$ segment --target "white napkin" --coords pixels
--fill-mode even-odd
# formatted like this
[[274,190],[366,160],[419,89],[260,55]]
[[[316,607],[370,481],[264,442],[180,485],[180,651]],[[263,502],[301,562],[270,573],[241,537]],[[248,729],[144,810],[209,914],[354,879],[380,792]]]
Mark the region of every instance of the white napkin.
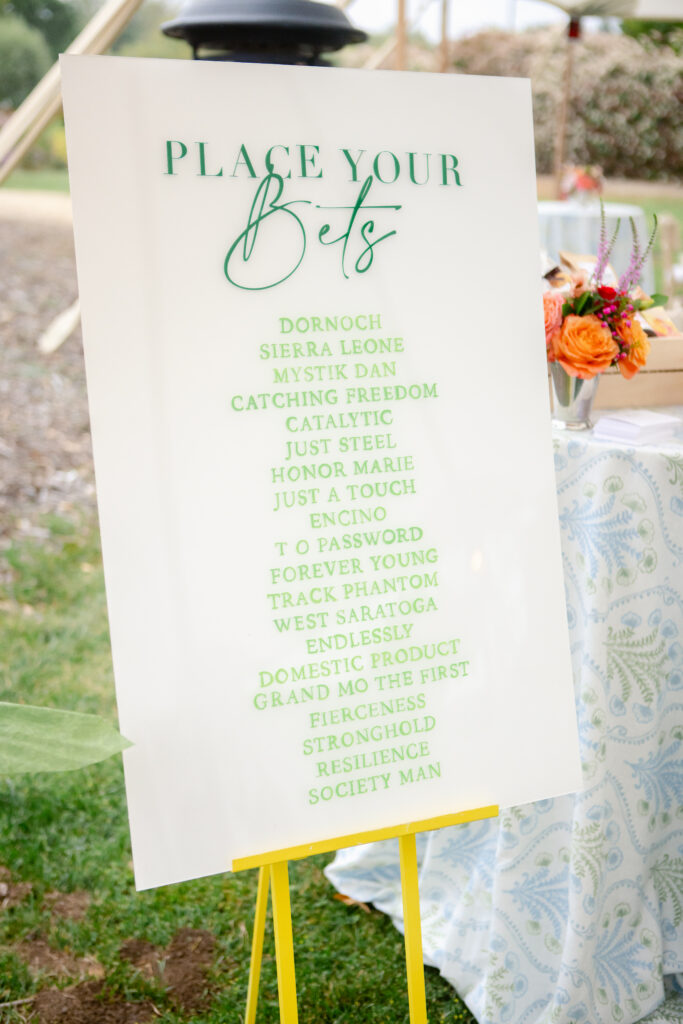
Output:
[[601,417],[593,431],[594,437],[599,440],[622,442],[638,445],[665,440],[675,435],[682,422],[680,418],[666,413],[659,413],[644,409],[634,409],[632,410],[623,410]]

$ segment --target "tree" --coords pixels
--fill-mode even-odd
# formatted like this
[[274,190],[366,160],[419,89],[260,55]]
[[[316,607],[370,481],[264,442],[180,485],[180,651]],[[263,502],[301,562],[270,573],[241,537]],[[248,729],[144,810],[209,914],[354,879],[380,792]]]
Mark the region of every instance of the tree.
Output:
[[657,21],[637,19],[623,19],[621,28],[624,34],[637,39],[641,42],[670,46],[675,52],[680,53],[683,48],[683,21]]
[[9,15],[19,16],[30,26],[37,30],[44,38],[47,44],[51,59],[54,63],[60,53],[65,51],[78,33],[82,23],[82,16],[76,3],[59,0],[0,0],[0,18]]
[[177,14],[176,8],[168,5],[164,0],[147,0],[119,36],[112,47],[112,52],[124,56],[147,57],[157,57],[182,59],[190,56],[190,49],[187,44],[164,35],[160,27],[163,22],[173,19]]
[[15,15],[0,15],[0,105],[13,109],[18,106],[48,69],[52,62],[50,51],[42,34],[36,29],[29,26],[22,18]]

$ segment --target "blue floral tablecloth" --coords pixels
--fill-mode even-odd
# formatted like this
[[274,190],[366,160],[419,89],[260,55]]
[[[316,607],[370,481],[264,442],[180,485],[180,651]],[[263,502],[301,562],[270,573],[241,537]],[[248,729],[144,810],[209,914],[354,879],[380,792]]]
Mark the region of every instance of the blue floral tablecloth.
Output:
[[[418,837],[424,955],[455,987],[481,1024],[634,1024],[658,1006],[669,990],[683,984],[683,433],[659,446],[631,448],[598,442],[591,435],[554,434],[558,503],[584,781],[580,794],[503,810],[497,821],[475,823]],[[403,927],[397,848],[390,842],[340,851],[327,873],[336,888],[354,898],[372,903]]]

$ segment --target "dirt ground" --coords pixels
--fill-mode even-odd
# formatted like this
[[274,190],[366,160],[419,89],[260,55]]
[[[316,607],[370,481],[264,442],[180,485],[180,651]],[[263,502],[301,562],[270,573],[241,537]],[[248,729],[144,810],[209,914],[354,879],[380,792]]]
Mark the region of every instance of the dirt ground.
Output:
[[34,195],[28,200],[21,194],[0,190],[0,550],[18,536],[44,537],[46,517],[58,515],[68,518],[91,514],[95,506],[94,485],[80,328],[55,354],[42,355],[36,343],[53,319],[75,300],[77,291],[69,199],[61,195]]
[[[162,951],[142,940],[130,940],[121,950],[121,958],[127,960],[166,989],[174,1007],[187,1013],[194,1013],[204,1005],[208,997],[206,974],[213,958],[215,942],[211,933],[186,927],[178,932],[168,947]],[[150,1000],[136,1003],[107,997],[106,981],[88,980],[67,989],[45,988],[40,991],[32,1003],[40,1024],[137,1024],[158,1018],[163,1015]]]
[[[103,966],[93,956],[77,957],[66,949],[53,947],[43,936],[34,935],[17,944],[14,949],[39,984],[39,990],[35,996],[0,1004],[0,1019],[3,1007],[21,1007],[33,1024],[138,1024],[157,1019],[163,1015],[151,999],[139,1002],[131,1002],[116,994]],[[210,999],[215,981],[210,975],[216,952],[216,938],[207,930],[185,927],[176,932],[168,945],[162,948],[140,938],[126,940],[119,951],[119,960],[130,965],[163,996],[166,1002],[177,1011],[191,1015],[202,1009]],[[90,897],[86,892],[63,893],[50,891],[44,899],[52,915],[68,920],[79,920],[85,915]],[[31,895],[31,883],[15,882],[7,868],[0,864],[0,915],[9,908],[18,906]]]

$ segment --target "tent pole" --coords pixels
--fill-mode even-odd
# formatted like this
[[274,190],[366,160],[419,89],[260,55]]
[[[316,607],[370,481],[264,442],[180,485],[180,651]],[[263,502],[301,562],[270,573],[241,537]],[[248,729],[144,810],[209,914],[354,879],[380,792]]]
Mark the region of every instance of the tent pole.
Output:
[[565,67],[555,143],[554,160],[554,189],[556,198],[560,198],[562,174],[566,156],[566,137],[574,58],[574,43],[580,36],[580,19],[576,17],[571,17],[567,30]]
[[395,67],[399,70],[406,70],[406,0],[397,0],[397,17],[396,38],[397,42],[396,46]]
[[449,63],[448,21],[448,12],[449,4],[448,0],[441,0],[441,35],[439,53],[439,63],[438,68],[439,72],[445,73],[448,69]]

